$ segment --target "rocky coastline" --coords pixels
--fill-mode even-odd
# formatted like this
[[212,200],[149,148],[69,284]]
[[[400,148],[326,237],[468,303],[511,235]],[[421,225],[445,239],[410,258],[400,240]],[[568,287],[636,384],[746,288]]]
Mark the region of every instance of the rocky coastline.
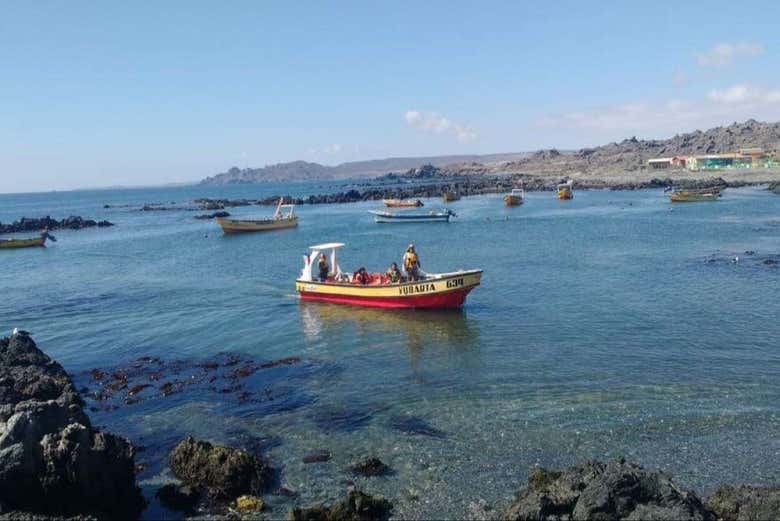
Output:
[[[284,469],[277,468],[253,446],[227,446],[187,436],[173,447],[164,463],[176,480],[160,485],[151,497],[144,498],[135,480],[140,465],[135,460],[136,448],[126,439],[92,426],[84,402],[72,379],[60,365],[42,352],[27,332],[17,331],[9,338],[0,339],[0,519],[47,519],[77,516],[81,519],[137,519],[151,500],[182,516],[207,516],[213,519],[255,519],[269,517],[313,521],[348,521],[389,519],[393,513],[393,498],[374,497],[345,480],[346,494],[328,504],[300,505],[295,499],[285,511],[269,507],[264,498],[269,494],[294,498],[296,493],[280,484]],[[472,504],[462,517],[487,520],[642,519],[667,520],[759,520],[780,518],[780,487],[722,486],[706,500],[676,482],[670,475],[621,460],[605,462],[591,461],[562,470],[530,469],[527,483],[508,504]],[[112,375],[93,369],[91,377],[102,384],[100,393],[113,392],[127,398],[124,405],[130,405],[153,386],[133,380],[162,381],[173,375],[192,381],[179,363],[171,375],[165,375],[165,364],[157,359],[140,359],[131,366],[139,371],[117,370]],[[209,386],[222,379],[245,379],[257,372],[304,363],[296,358],[260,363],[234,355],[226,355],[217,362],[200,362],[197,366]],[[345,475],[360,475],[372,482],[395,472],[378,458],[369,455],[344,469]],[[392,420],[404,429],[424,430],[429,437],[445,435],[405,417]],[[322,449],[302,457],[306,465],[328,461],[332,455]],[[186,392],[186,385],[172,385],[166,395],[163,382],[156,397]],[[111,407],[111,395],[97,394],[94,399]]]
[[64,230],[77,230],[96,227],[101,228],[114,226],[114,224],[106,220],[98,221],[90,219],[85,219],[79,216],[72,216],[59,220],[47,216],[42,218],[32,218],[24,217],[10,224],[4,224],[0,222],[0,233],[13,233],[49,231]]

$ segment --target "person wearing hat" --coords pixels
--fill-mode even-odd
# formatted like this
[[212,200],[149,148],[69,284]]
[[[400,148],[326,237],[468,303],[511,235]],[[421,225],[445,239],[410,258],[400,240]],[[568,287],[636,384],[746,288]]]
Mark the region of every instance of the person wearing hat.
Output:
[[403,267],[407,274],[409,281],[414,281],[419,280],[420,261],[413,244],[409,244],[403,257]]

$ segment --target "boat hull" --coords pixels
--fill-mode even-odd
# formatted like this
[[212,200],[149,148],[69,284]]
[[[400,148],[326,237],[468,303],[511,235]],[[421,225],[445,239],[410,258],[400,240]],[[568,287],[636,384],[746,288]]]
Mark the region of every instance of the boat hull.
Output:
[[13,249],[33,247],[45,247],[45,238],[41,237],[37,238],[23,239],[4,239],[0,240],[0,249]]
[[720,196],[720,191],[705,192],[697,191],[678,191],[676,192],[672,192],[669,196],[671,202],[695,202],[716,201]]
[[523,204],[523,199],[521,197],[517,196],[509,195],[505,195],[503,199],[504,201],[505,206],[511,207],[512,206],[518,206],[522,204]]
[[220,226],[225,234],[231,234],[269,231],[297,227],[299,221],[296,216],[291,218],[261,220],[239,220],[223,218],[216,218],[217,222]]
[[450,218],[450,214],[432,215],[390,215],[374,214],[375,223],[410,223],[433,222],[449,222]]
[[440,275],[423,281],[394,284],[360,285],[296,280],[296,289],[302,300],[381,308],[425,308],[448,309],[461,307],[470,291],[481,283],[481,269]]
[[418,200],[408,200],[388,199],[384,199],[383,204],[388,207],[397,208],[422,207],[423,205],[422,201]]

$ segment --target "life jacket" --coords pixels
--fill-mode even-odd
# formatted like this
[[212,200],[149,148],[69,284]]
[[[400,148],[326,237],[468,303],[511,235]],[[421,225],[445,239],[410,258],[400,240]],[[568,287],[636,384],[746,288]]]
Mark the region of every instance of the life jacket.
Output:
[[418,265],[418,258],[416,253],[412,252],[407,252],[404,256],[404,266],[407,270],[414,268]]
[[392,270],[388,270],[387,275],[390,282],[394,283],[399,281],[400,279],[400,274],[398,270],[394,270],[390,269]]

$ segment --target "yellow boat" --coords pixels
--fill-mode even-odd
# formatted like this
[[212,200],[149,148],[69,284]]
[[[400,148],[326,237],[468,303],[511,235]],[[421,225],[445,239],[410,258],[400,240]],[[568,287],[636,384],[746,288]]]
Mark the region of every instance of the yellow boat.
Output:
[[383,199],[384,206],[396,208],[401,207],[420,207],[424,206],[423,202],[418,199],[414,200],[398,199]]
[[504,195],[503,200],[506,207],[516,206],[520,205],[524,203],[524,191],[521,187],[521,189],[514,189],[508,194]]
[[442,196],[444,202],[451,202],[459,200],[461,197],[457,192],[449,191],[445,191]]
[[557,186],[557,198],[560,200],[568,200],[573,199],[573,181],[570,180],[565,183],[562,183]]
[[714,187],[707,189],[680,189],[672,191],[669,196],[671,202],[693,202],[716,201],[721,195],[722,187]]
[[[232,234],[252,232],[269,231],[296,227],[298,224],[298,218],[294,213],[294,205],[287,205],[283,204],[283,199],[280,199],[273,217],[267,219],[255,220],[244,220],[225,218],[217,218],[216,220],[225,234]],[[282,212],[287,209],[287,213]]]
[[49,239],[56,242],[56,238],[44,231],[39,237],[20,239],[13,238],[5,239],[0,239],[0,249],[12,249],[34,247],[44,247],[47,239]]
[[[311,253],[304,256],[304,267],[296,283],[296,290],[302,300],[306,300],[380,308],[435,308],[439,309],[458,308],[462,305],[470,291],[479,285],[481,280],[482,270],[476,269],[434,274],[428,273],[414,281],[391,283],[383,273],[369,274],[369,283],[361,284],[342,271],[338,263],[337,250],[345,245],[341,243],[328,243],[310,247]],[[330,263],[331,270],[326,280],[319,280],[314,273],[319,255],[330,250]]]

